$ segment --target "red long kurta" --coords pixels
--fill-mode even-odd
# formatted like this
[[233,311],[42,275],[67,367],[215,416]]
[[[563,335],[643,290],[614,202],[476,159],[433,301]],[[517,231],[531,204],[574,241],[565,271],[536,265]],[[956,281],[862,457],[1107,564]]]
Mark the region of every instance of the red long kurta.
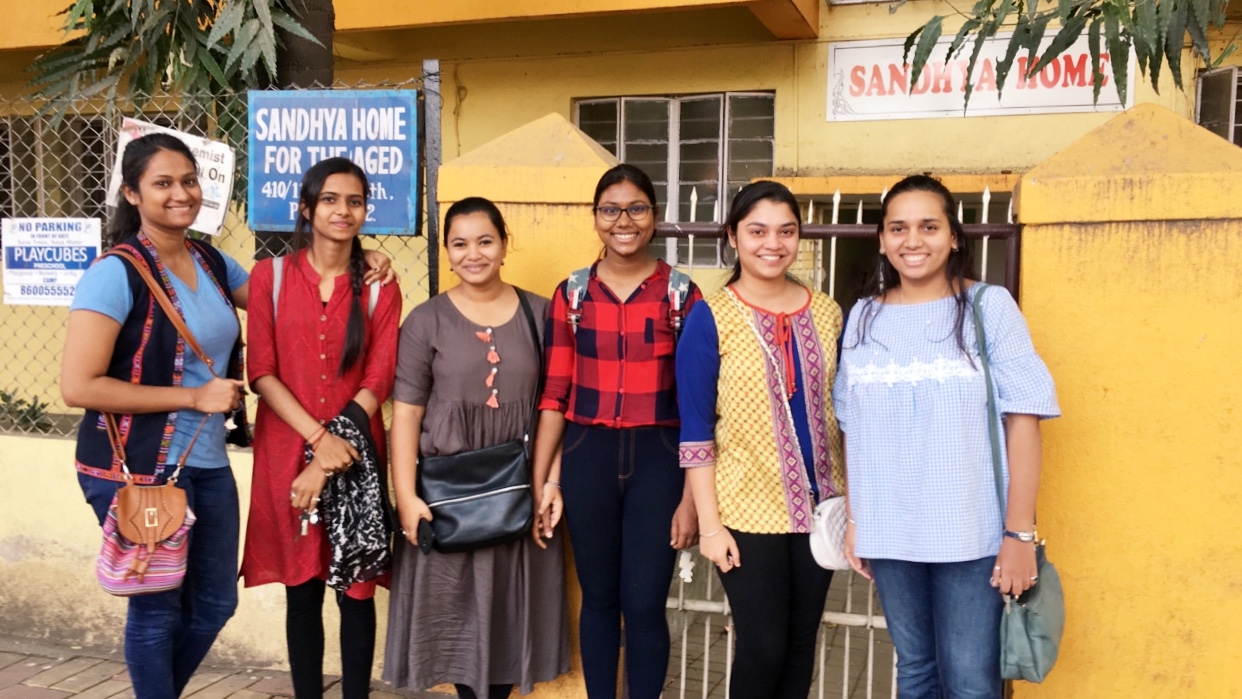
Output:
[[[273,271],[270,259],[257,262],[251,273],[247,330],[247,372],[250,383],[270,374],[281,381],[312,416],[322,424],[334,419],[361,388],[369,388],[382,404],[390,395],[394,380],[401,295],[396,283],[382,287],[374,313],[365,320],[365,355],[343,375],[339,375],[352,292],[348,274],[337,277],[331,299],[324,306],[319,291],[320,276],[306,260],[304,250],[285,258],[278,316],[274,322],[272,299]],[[300,512],[289,505],[292,482],[305,466],[303,438],[264,402],[260,400],[255,425],[253,482],[241,573],[246,587],[278,582],[292,587],[314,578],[326,578],[328,553],[322,526],[310,526],[306,536],[299,536]],[[386,442],[381,410],[370,420],[380,464],[386,464]],[[353,585],[348,595],[362,600],[374,595],[375,581]],[[360,300],[365,317],[370,292],[365,288]]]

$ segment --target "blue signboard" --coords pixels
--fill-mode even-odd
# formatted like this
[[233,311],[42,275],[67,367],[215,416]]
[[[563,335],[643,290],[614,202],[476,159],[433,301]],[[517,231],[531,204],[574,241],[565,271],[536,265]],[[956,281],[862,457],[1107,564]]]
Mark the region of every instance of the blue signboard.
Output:
[[249,96],[249,178],[248,219],[251,230],[270,231],[292,231],[295,222],[301,181],[305,172],[316,162],[331,157],[347,157],[366,171],[370,188],[367,219],[362,232],[372,234],[417,234],[419,185],[417,90],[382,91],[300,90],[295,91],[250,91]]

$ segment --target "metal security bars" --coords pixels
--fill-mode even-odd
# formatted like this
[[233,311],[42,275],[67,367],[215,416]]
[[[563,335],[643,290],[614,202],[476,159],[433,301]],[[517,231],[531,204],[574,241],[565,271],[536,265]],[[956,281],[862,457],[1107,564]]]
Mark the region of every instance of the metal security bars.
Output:
[[[200,106],[212,101],[235,113],[246,114],[245,93],[200,96],[155,95],[136,101],[127,97],[110,103],[98,100],[78,100],[58,106],[64,115],[59,122],[46,113],[47,102],[31,97],[0,99],[0,217],[100,217],[107,224],[106,188],[115,159],[117,138],[122,116],[131,116],[198,135],[218,138],[211,112]],[[0,366],[0,433],[72,434],[81,412],[69,409],[60,399],[58,380],[68,309],[62,306],[0,306],[0,348],[5,360]],[[233,143],[240,166],[234,193],[234,204],[220,235],[210,240],[248,269],[258,259],[285,251],[288,235],[279,232],[256,235],[247,228],[245,219],[246,143]],[[434,266],[429,263],[429,237],[374,236],[364,240],[364,245],[387,253],[400,275],[406,310],[428,298],[434,290]],[[434,74],[399,84],[335,84],[334,89],[423,89],[439,89]],[[424,220],[423,231],[435,230]]]

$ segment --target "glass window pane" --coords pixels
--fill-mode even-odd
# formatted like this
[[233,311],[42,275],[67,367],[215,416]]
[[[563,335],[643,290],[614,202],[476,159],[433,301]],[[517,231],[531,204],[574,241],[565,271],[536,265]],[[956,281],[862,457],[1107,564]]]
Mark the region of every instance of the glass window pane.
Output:
[[726,178],[727,185],[726,201],[730,202],[738,190],[747,183],[757,178],[772,177],[774,165],[774,95],[729,95],[729,103]]
[[1231,137],[1230,113],[1237,97],[1235,93],[1236,85],[1236,74],[1231,70],[1225,70],[1202,76],[1200,82],[1198,124],[1227,140]]
[[[717,207],[718,193],[718,182],[687,184],[683,183],[679,185],[680,206],[679,211],[679,221],[711,222],[720,220],[721,214]],[[691,206],[692,194],[697,196],[697,205],[694,210],[692,219]]]
[[623,139],[627,144],[635,142],[668,143],[669,106],[667,100],[625,100],[624,105],[624,116]]
[[707,140],[716,141],[720,140],[721,107],[722,101],[719,97],[705,99],[701,98],[683,99],[680,103],[680,137],[682,141]]
[[692,143],[683,142],[679,150],[680,158],[680,169],[679,182],[683,184],[693,182],[717,182],[720,176],[719,141]]
[[619,104],[617,100],[605,100],[607,101],[582,102],[578,104],[578,128],[588,135],[611,153],[617,155],[618,112]]
[[774,134],[774,97],[770,95],[734,95],[729,97],[729,138],[747,139],[754,138],[772,138]]

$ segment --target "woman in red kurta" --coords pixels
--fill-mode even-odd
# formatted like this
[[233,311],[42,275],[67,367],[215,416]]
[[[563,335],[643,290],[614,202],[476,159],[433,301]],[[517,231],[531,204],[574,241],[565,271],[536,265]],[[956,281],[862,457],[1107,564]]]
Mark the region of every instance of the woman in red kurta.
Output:
[[[332,158],[312,166],[303,180],[293,252],[283,261],[280,289],[274,296],[273,261],[258,261],[251,275],[251,303],[248,313],[248,379],[261,398],[255,427],[253,484],[241,574],[247,587],[277,582],[287,589],[287,638],[295,692],[298,699],[321,696],[323,644],[322,604],[328,567],[328,543],[315,508],[327,477],[349,468],[360,456],[349,443],[323,429],[352,402],[367,411],[380,465],[386,463],[382,406],[393,386],[401,297],[396,283],[382,287],[372,311],[360,275],[364,268],[358,236],[366,214],[367,184],[364,172],[346,158]],[[375,642],[375,580],[355,583],[337,596],[341,619],[342,687],[345,699],[367,696]],[[308,463],[303,453],[310,444],[315,457]]]

